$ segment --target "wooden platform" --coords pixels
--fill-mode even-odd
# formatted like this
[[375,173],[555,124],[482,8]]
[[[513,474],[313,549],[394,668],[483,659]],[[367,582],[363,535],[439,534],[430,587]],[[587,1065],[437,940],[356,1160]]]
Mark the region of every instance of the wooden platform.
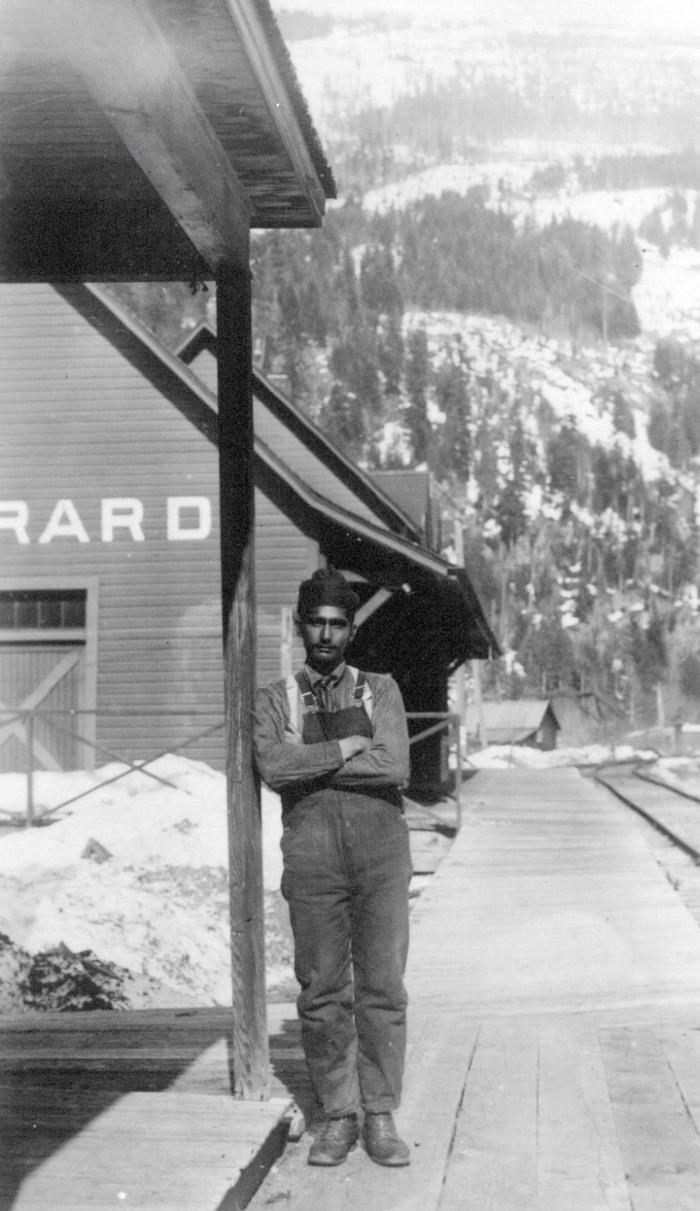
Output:
[[359,1148],[339,1169],[319,1170],[307,1166],[308,1133],[274,1160],[291,1098],[312,1111],[293,1006],[270,1006],[274,1100],[256,1108],[231,1100],[227,1012],[90,1015],[90,1029],[81,1018],[6,1021],[0,1061],[5,1154],[15,1157],[2,1176],[3,1211],[105,1210],[112,1207],[205,1211],[283,1207],[288,1211],[535,1211],[697,1211],[700,1206],[700,929],[654,859],[639,820],[603,788],[572,770],[480,773],[465,786],[463,829],[414,905],[409,971],[409,1048],[405,1094],[397,1120],[412,1150],[411,1168],[394,1171],[375,1166]]
[[410,1040],[405,1095],[397,1120],[413,1154],[410,1169],[391,1171],[375,1166],[359,1148],[338,1170],[316,1170],[306,1164],[307,1141],[288,1147],[251,1202],[251,1211],[279,1204],[289,1211],[468,1211],[697,1211],[700,1206],[700,930],[657,865],[635,817],[602,788],[571,769],[542,772],[483,772],[467,784],[463,829],[414,908],[409,970]]
[[219,1010],[42,1014],[0,1019],[0,1203],[2,1211],[101,1211],[114,1207],[176,1211],[236,1211],[245,1206],[283,1146],[292,1094],[277,1081],[273,1098],[263,1103],[238,1102],[231,1094],[230,1011]]

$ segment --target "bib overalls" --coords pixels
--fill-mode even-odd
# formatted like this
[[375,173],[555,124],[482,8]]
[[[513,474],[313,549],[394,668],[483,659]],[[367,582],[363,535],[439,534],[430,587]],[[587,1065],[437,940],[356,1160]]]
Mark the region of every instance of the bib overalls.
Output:
[[[288,902],[295,943],[295,972],[301,988],[297,1003],[307,1066],[315,1093],[327,1116],[340,1116],[362,1108],[373,1113],[395,1109],[399,1104],[405,1055],[407,999],[403,981],[408,947],[408,888],[411,872],[408,832],[397,787],[344,787],[338,773],[330,786],[331,777],[283,793],[283,894]],[[305,744],[354,735],[372,736],[372,723],[362,701],[363,675],[359,673],[353,706],[337,710],[320,710],[305,673],[297,677],[304,707],[302,734]]]

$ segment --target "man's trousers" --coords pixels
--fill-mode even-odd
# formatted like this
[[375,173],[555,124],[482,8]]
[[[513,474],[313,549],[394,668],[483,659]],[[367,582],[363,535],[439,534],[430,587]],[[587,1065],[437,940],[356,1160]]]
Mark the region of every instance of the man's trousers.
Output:
[[295,972],[301,988],[297,1003],[301,1022],[303,1047],[313,1088],[327,1116],[339,1116],[361,1108],[371,1112],[391,1111],[399,1105],[405,1057],[407,999],[403,981],[408,947],[408,894],[411,866],[407,824],[399,806],[367,795],[325,789],[313,792],[284,814],[282,892],[288,902],[295,943]]

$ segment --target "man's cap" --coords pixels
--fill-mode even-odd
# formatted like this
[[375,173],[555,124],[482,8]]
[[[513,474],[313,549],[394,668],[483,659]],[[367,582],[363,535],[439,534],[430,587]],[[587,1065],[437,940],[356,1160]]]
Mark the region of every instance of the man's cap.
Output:
[[351,618],[360,605],[360,599],[340,572],[324,568],[315,571],[311,578],[302,582],[299,588],[297,607],[297,616],[302,620],[309,617],[318,608],[325,605],[336,606],[345,610]]

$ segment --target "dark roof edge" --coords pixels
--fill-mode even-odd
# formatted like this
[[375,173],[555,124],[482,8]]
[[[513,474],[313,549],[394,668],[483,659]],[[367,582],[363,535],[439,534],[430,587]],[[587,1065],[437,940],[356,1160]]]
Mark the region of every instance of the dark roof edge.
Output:
[[327,198],[332,199],[337,198],[337,187],[332,170],[323,150],[319,136],[314,125],[305,99],[287,46],[268,0],[255,0],[258,17],[265,31],[271,50],[285,81],[294,113],[307,145],[312,162]]
[[266,380],[258,370],[253,372],[255,393],[286,426],[316,453],[329,468],[342,477],[344,481],[366,505],[379,515],[385,523],[394,528],[398,527],[407,536],[418,542],[422,537],[422,531],[394,500],[371,480],[370,475],[365,473],[343,454],[337,448],[308,417]]
[[365,519],[349,513],[343,507],[330,502],[305,484],[260,440],[256,439],[255,451],[257,456],[263,459],[271,472],[279,478],[311,508],[319,512],[327,519],[366,539],[394,552],[421,569],[431,573],[441,579],[453,581],[460,590],[466,606],[482,639],[485,657],[494,658],[501,655],[501,650],[488,622],[466,571],[451,564],[440,556],[394,532],[387,531]]
[[459,584],[467,605],[477,622],[478,627],[488,651],[488,659],[496,658],[502,655],[502,651],[487,619],[480,601],[466,569],[456,566],[451,566],[451,572],[455,577]]
[[[387,525],[417,542],[423,539],[422,529],[382,487],[374,482],[372,475],[361,470],[336,447],[313,421],[300,411],[298,407],[267,380],[259,370],[253,370],[254,393],[287,428],[306,445],[355,492],[365,505],[378,515]],[[210,323],[204,319],[177,346],[176,353],[179,359],[189,365],[184,355],[192,344],[205,335],[210,335],[216,350],[216,333]]]
[[[131,336],[166,370],[176,377],[183,385],[211,408],[214,417],[216,400],[212,393],[183,360],[173,353],[136,317],[113,295],[102,284],[90,283],[52,283],[53,288],[90,320],[96,302],[111,323],[117,322]],[[79,307],[78,296],[82,293],[86,306]]]
[[291,469],[287,467],[261,439],[256,439],[255,448],[257,456],[262,457],[272,472],[284,481],[291,490],[304,499],[309,507],[318,511],[326,518],[367,539],[395,552],[422,569],[443,577],[450,576],[453,567],[439,556],[402,535],[377,525],[369,520],[351,513],[342,506],[330,501],[303,482]]

